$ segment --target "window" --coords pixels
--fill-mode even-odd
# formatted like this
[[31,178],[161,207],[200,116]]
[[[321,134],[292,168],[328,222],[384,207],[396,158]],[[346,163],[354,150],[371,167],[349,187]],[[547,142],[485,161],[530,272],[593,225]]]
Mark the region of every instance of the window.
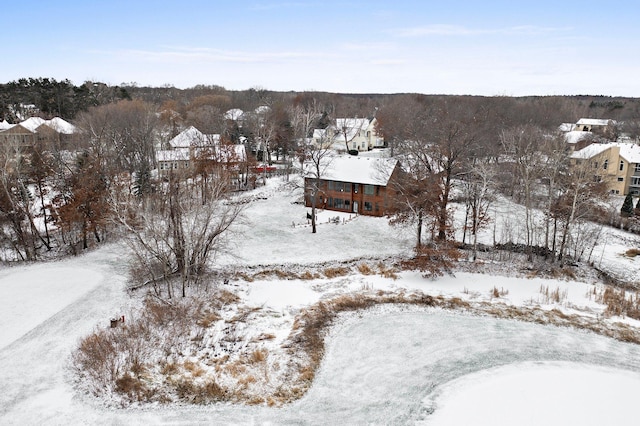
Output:
[[617,180],[618,182],[622,182],[624,181],[624,177],[618,177]]
[[632,185],[636,186],[640,186],[640,177],[632,177],[631,184]]
[[597,175],[596,175],[593,177],[593,181],[597,183],[602,182],[602,177]]
[[608,159],[606,159],[603,164],[603,169],[605,169],[605,171],[608,167]]
[[640,172],[640,163],[636,163],[635,166],[635,172]]
[[344,207],[344,200],[340,199],[334,199],[334,205],[333,207],[337,209],[343,209]]
[[366,185],[365,183],[363,191],[365,195],[374,195],[374,185]]
[[333,198],[329,197],[327,201],[327,206],[329,207],[333,207]]
[[351,183],[344,183],[344,190],[345,192],[349,192],[350,194],[351,190]]
[[328,190],[334,190],[335,183],[333,181],[329,181],[328,180],[327,185]]
[[359,184],[353,184],[354,192],[355,193],[357,194],[359,191]]
[[593,163],[593,167],[596,168],[598,168],[598,162],[597,161]]
[[364,204],[364,210],[367,211],[372,211],[372,203],[367,201],[365,201]]
[[622,159],[620,162],[619,170],[622,171],[623,171],[624,167],[624,162]]

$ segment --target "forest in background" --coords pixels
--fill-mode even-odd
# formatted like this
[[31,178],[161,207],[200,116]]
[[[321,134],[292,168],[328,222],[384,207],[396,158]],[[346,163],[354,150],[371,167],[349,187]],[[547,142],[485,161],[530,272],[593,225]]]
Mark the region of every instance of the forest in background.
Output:
[[262,105],[274,106],[301,103],[314,99],[326,108],[331,116],[358,117],[373,116],[377,110],[388,106],[401,105],[408,100],[418,98],[429,101],[445,101],[452,103],[481,102],[494,111],[502,110],[501,119],[496,125],[532,124],[544,128],[552,129],[564,122],[574,122],[583,117],[612,119],[619,121],[634,121],[640,117],[640,99],[634,98],[586,95],[572,96],[485,97],[480,96],[440,95],[409,93],[387,94],[361,94],[314,92],[278,92],[256,87],[240,91],[227,90],[223,87],[214,85],[198,85],[184,90],[172,86],[154,87],[137,86],[134,82],[115,85],[89,81],[76,85],[67,79],[61,80],[40,77],[20,79],[0,85],[0,120],[16,123],[31,115],[37,115],[46,119],[58,116],[72,122],[79,113],[93,107],[109,104],[124,99],[145,101],[156,106],[161,110],[172,109],[186,118],[187,114],[202,115],[202,110],[214,108],[223,112],[234,107],[247,111]]

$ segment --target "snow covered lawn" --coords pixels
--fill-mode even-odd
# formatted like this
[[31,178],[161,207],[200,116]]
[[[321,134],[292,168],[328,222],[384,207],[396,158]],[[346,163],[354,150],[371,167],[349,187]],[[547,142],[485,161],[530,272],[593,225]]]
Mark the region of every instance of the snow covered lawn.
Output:
[[[544,424],[548,425],[632,423],[636,416],[631,398],[640,383],[640,347],[584,331],[427,308],[383,305],[341,316],[329,333],[325,356],[311,388],[302,399],[281,408],[224,404],[201,406],[144,406],[125,409],[105,408],[100,401],[80,393],[71,373],[71,355],[81,338],[94,329],[106,329],[110,317],[127,313],[137,302],[126,294],[127,253],[119,245],[111,245],[84,256],[53,263],[8,268],[0,271],[0,425],[61,424],[296,424]],[[296,197],[273,179],[248,202],[247,218],[235,238],[232,252],[217,258],[220,269],[250,274],[265,269],[315,274],[313,279],[285,279],[272,275],[251,280],[234,279],[227,287],[240,297],[238,305],[248,309],[258,308],[255,320],[244,327],[247,336],[268,332],[276,337],[259,343],[276,357],[283,356],[280,345],[289,334],[297,314],[308,306],[346,294],[413,291],[480,304],[524,308],[535,307],[568,315],[578,315],[603,324],[625,323],[638,330],[638,321],[619,317],[603,318],[604,307],[594,296],[602,286],[590,279],[579,281],[533,277],[509,264],[483,264],[486,274],[474,273],[471,264],[462,272],[432,280],[407,271],[385,276],[379,271],[412,248],[412,232],[390,227],[384,218],[340,216],[339,224],[330,223],[333,212],[320,212],[318,234],[312,234],[306,224],[306,208],[292,202]],[[633,277],[640,271],[640,261],[619,256],[627,248],[640,247],[640,238],[611,229],[599,253],[602,263]],[[342,265],[352,269],[344,275],[327,278],[322,271]],[[360,264],[366,264],[372,272],[357,272]]]
[[93,289],[100,283],[102,276],[98,271],[74,267],[55,265],[39,265],[26,269],[21,268],[5,271],[0,278],[0,292],[3,296],[0,301],[0,348],[6,346],[42,323]]

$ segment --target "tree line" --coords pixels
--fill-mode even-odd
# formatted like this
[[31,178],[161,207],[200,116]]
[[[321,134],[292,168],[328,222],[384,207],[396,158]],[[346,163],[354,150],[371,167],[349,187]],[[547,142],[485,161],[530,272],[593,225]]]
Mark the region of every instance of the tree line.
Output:
[[[417,250],[442,248],[452,240],[452,201],[463,201],[467,209],[462,239],[477,249],[477,231],[489,223],[490,209],[497,195],[511,197],[523,206],[522,232],[531,257],[535,247],[543,247],[555,261],[570,253],[573,258],[590,249],[595,231],[583,224],[599,212],[595,203],[602,189],[588,181],[588,173],[571,173],[563,142],[555,131],[559,123],[585,116],[607,116],[608,102],[594,103],[593,97],[559,97],[525,98],[421,95],[347,95],[324,93],[283,93],[257,89],[235,92],[216,86],[199,86],[189,89],[112,86],[86,82],[81,90],[67,81],[60,82],[50,79],[25,79],[2,86],[2,114],[16,113],[15,105],[31,102],[46,114],[70,117],[79,130],[70,140],[41,143],[34,146],[7,144],[0,151],[0,249],[2,259],[32,261],[58,253],[77,254],[90,247],[116,238],[126,238],[136,256],[136,279],[155,283],[158,292],[176,293],[172,283],[178,276],[182,295],[189,285],[197,285],[209,255],[219,249],[241,208],[227,200],[229,195],[214,175],[225,179],[225,171],[199,167],[190,171],[191,175],[162,180],[152,178],[157,164],[154,153],[185,127],[193,125],[206,134],[220,133],[222,143],[243,143],[263,161],[278,160],[287,164],[319,154],[300,142],[338,117],[376,117],[390,153],[400,159],[404,169],[391,221],[415,226]],[[234,107],[247,112],[241,123],[226,118],[224,113]],[[614,113],[635,110],[635,100],[615,102]],[[495,236],[495,243],[518,239],[516,235]]]

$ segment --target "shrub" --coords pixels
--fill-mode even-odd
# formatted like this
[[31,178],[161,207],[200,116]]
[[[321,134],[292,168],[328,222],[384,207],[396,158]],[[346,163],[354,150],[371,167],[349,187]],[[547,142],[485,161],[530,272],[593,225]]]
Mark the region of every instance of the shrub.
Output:
[[370,266],[368,264],[362,263],[360,264],[358,264],[357,268],[359,272],[363,275],[371,275],[374,273]]
[[335,267],[331,268],[327,268],[323,271],[324,275],[328,278],[334,278],[347,275],[350,272],[348,268],[344,267]]
[[635,257],[639,255],[640,255],[640,249],[633,248],[626,251],[625,254],[628,257]]

